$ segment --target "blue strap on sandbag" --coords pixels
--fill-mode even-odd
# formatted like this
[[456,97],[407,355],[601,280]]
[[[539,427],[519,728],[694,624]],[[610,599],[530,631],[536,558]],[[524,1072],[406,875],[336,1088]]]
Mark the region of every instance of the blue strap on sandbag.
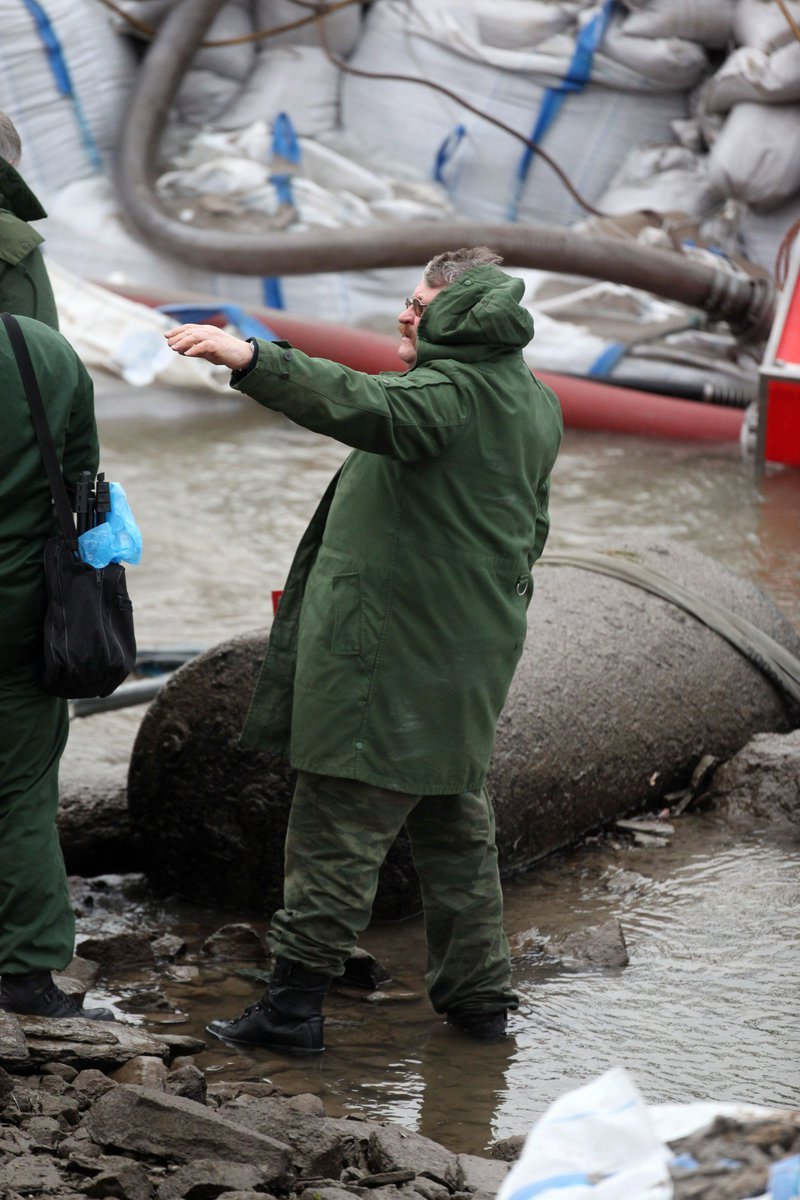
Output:
[[[604,0],[602,9],[584,27],[578,35],[573,56],[566,74],[560,84],[545,90],[530,137],[531,142],[537,143],[542,140],[555,119],[568,93],[582,93],[590,79],[594,54],[601,43],[613,14],[615,0]],[[525,182],[536,151],[531,146],[526,146],[519,161],[506,216],[507,221],[518,220],[518,210]]]
[[74,88],[61,44],[49,17],[38,0],[22,0],[34,19],[38,33],[45,49],[51,71],[60,95],[71,99],[83,142],[92,166],[99,171],[103,169],[102,159],[87,118],[80,98]]
[[593,378],[608,378],[628,349],[627,343],[615,342],[605,348],[590,366],[587,372],[587,376]]
[[280,336],[261,320],[246,313],[241,307],[234,305],[215,305],[167,304],[157,307],[159,311],[184,323],[206,323],[214,316],[221,314],[226,318],[229,324],[236,326],[244,338],[256,337],[262,340],[275,341],[280,340]]
[[[272,153],[282,158],[288,163],[297,165],[301,162],[302,152],[292,121],[287,113],[279,112],[274,121],[272,131]],[[295,207],[292,185],[292,172],[275,172],[269,176],[280,203]],[[281,309],[285,307],[281,282],[279,277],[264,277],[263,282],[264,303],[269,307]]]
[[457,124],[450,132],[442,142],[437,151],[434,162],[433,177],[435,181],[445,184],[444,173],[446,167],[467,134],[467,130],[465,124]]

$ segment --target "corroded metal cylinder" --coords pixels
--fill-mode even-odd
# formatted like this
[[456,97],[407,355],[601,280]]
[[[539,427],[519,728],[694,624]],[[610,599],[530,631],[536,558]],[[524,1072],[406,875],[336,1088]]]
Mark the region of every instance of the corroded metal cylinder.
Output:
[[[547,565],[547,556],[537,568],[527,643],[499,723],[489,782],[496,811],[501,870],[508,876],[588,833],[683,786],[703,754],[729,758],[756,733],[791,729],[796,713],[785,696],[750,659],[687,611],[631,583],[577,567]],[[148,870],[155,885],[205,903],[266,912],[280,904],[284,837],[293,783],[291,768],[273,756],[242,749],[238,736],[266,642],[265,632],[229,640],[179,670],[145,715],[132,755],[128,792],[132,823],[149,848]],[[748,620],[798,656],[800,637],[778,609],[754,586],[710,558],[672,543],[649,547],[627,544],[620,552]],[[406,844],[397,843],[384,869],[375,910],[377,916],[398,917],[418,910],[418,890]]]

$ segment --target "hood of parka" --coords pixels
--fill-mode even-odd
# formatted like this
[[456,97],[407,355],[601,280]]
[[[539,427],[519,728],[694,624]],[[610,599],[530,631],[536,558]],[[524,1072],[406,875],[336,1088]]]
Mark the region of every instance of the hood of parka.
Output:
[[495,266],[485,265],[474,268],[438,293],[425,310],[417,328],[417,366],[444,357],[464,362],[474,362],[521,350],[531,341],[534,332],[533,317],[519,304],[526,288],[522,280],[508,275]]
[[18,218],[27,222],[45,218],[47,213],[15,167],[0,156],[0,207],[10,211]]

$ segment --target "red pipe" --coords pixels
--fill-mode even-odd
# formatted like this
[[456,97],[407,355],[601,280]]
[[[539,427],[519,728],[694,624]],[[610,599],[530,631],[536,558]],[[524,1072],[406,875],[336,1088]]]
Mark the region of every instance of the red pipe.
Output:
[[[574,428],[692,441],[735,442],[739,440],[743,417],[743,410],[649,393],[594,380],[537,369],[535,375],[556,393],[561,404],[565,425]],[[326,321],[292,316],[281,310],[252,307],[249,312],[263,321],[280,337],[312,357],[325,358],[371,374],[400,370],[401,364],[397,356],[398,337],[352,328]],[[215,304],[214,298],[193,296],[158,298],[115,287],[114,291],[150,306],[173,302]],[[223,325],[224,317],[208,321]]]

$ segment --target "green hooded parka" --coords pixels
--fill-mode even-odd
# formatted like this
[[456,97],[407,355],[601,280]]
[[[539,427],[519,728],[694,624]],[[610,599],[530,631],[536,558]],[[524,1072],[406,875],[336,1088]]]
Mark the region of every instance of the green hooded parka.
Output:
[[40,247],[44,240],[40,234],[31,228],[28,222],[45,218],[47,214],[19,173],[8,161],[0,157],[0,311],[6,311],[18,316],[30,316],[58,330],[57,310],[50,281]]
[[534,330],[531,316],[520,304],[525,285],[493,266],[480,266],[435,295],[417,328],[417,361],[409,372],[372,376],[298,352],[285,343],[259,342],[256,366],[231,384],[263,405],[354,448],[330,484],[299,545],[272,628],[269,645],[242,736],[244,744],[288,755],[293,767],[309,772],[357,780],[403,793],[448,794],[480,789],[487,773],[496,726],[525,638],[533,584],[531,572],[547,538],[549,482],[562,434],[561,412],[554,393],[535,379],[521,355]]

